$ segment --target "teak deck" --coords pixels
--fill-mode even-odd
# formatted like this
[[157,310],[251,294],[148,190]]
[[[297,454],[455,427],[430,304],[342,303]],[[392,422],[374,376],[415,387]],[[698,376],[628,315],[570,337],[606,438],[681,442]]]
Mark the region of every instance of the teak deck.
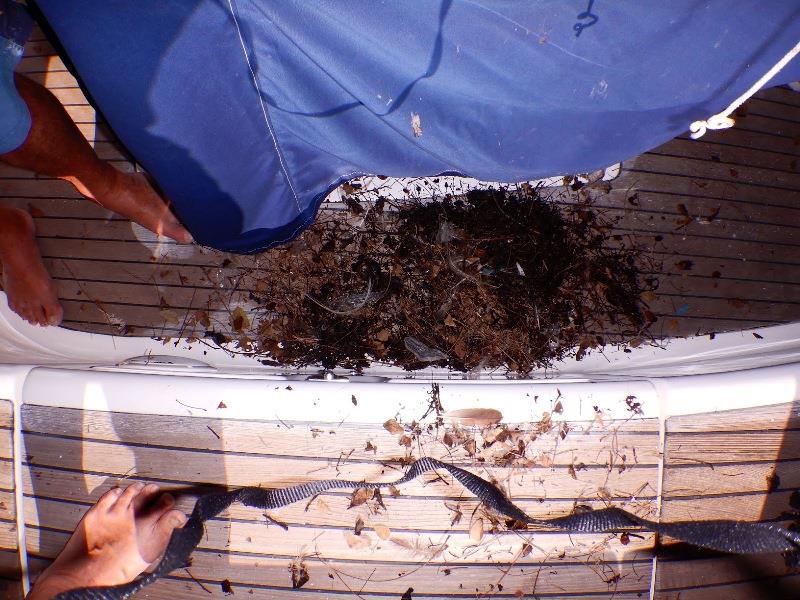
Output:
[[[524,510],[539,516],[563,514],[577,505],[618,504],[639,514],[669,519],[784,519],[794,489],[800,487],[800,404],[668,419],[662,454],[658,421],[637,419],[608,423],[572,423],[564,439],[554,431],[531,439],[538,424],[520,424],[526,457],[506,465],[497,462],[509,449],[497,442],[482,450],[482,431],[472,431],[482,463],[459,446],[442,444],[443,430],[406,447],[381,426],[164,417],[22,406],[22,484],[27,548],[17,549],[11,403],[0,400],[0,597],[18,598],[18,551],[26,551],[32,572],[39,572],[60,549],[83,512],[104,490],[126,480],[154,481],[175,491],[196,483],[276,486],[327,477],[396,479],[406,458],[425,455],[444,456],[496,481]],[[286,531],[255,510],[237,506],[212,521],[191,566],[148,588],[148,598],[224,598],[223,582],[228,581],[235,595],[256,598],[399,598],[413,587],[412,598],[520,597],[631,600],[652,597],[662,600],[743,600],[800,596],[800,573],[786,569],[781,556],[733,557],[673,548],[665,539],[654,561],[654,536],[579,535],[505,530],[453,481],[429,475],[384,498],[385,510],[371,502],[351,508],[347,492],[331,492],[270,515],[288,526]],[[652,240],[654,253],[663,261],[662,286],[653,304],[663,336],[687,335],[796,321],[800,316],[800,204],[800,93],[772,88],[752,100],[732,131],[709,133],[701,142],[680,138],[624,163],[621,175],[594,205],[623,217],[618,230]],[[229,308],[247,301],[247,280],[240,277],[259,259],[158,242],[79,196],[68,184],[0,165],[0,201],[31,210],[36,220],[40,246],[66,309],[65,327],[101,333],[172,336],[180,332],[184,313],[197,309],[208,311],[218,332],[227,328]],[[127,171],[136,167],[103,124],[40,32],[28,45],[20,70],[52,89],[101,156]],[[292,589],[291,564],[307,568],[309,579],[299,590]],[[358,537],[353,530],[359,515],[366,526]],[[679,269],[679,261],[692,261],[691,269]]]
[[[564,514],[577,505],[615,504],[650,518],[661,508],[661,519],[786,519],[792,490],[800,487],[800,403],[670,419],[666,423],[664,463],[660,464],[658,421],[636,417],[623,422],[569,422],[569,432],[562,438],[560,424],[536,436],[537,422],[509,427],[514,437],[484,446],[498,431],[463,427],[465,438],[477,440],[475,457],[463,445],[442,444],[447,428],[419,435],[409,449],[381,425],[231,420],[86,411],[25,405],[21,409],[23,437],[22,474],[28,559],[34,575],[59,551],[84,511],[109,487],[132,480],[153,481],[176,491],[194,484],[278,486],[330,477],[392,481],[403,471],[401,460],[427,455],[444,457],[495,481],[526,511],[537,516]],[[556,532],[508,531],[502,519],[496,520],[450,477],[430,474],[383,496],[384,509],[373,501],[351,508],[349,491],[333,491],[271,513],[270,517],[288,526],[286,530],[266,519],[262,511],[236,506],[207,524],[207,531],[189,569],[177,572],[147,589],[148,598],[224,597],[223,582],[228,581],[236,595],[258,598],[381,597],[397,598],[413,587],[413,598],[510,597],[648,599],[654,572],[654,598],[719,600],[797,597],[800,592],[800,574],[786,567],[781,556],[732,557],[676,547],[664,539],[654,562],[654,535],[569,535]],[[10,402],[0,402],[0,571],[12,587],[16,569]],[[300,589],[292,590],[291,565],[304,566],[310,579]],[[504,463],[503,457],[523,439],[524,454]],[[193,498],[183,497],[178,505],[188,511]],[[660,465],[664,468],[661,500],[658,494]],[[357,537],[353,530],[360,517],[365,527]]]
[[[699,142],[682,137],[624,163],[620,177],[613,181],[611,192],[595,199],[594,206],[612,216],[621,216],[619,234],[635,234],[663,264],[660,291],[650,306],[659,318],[653,332],[662,337],[710,333],[783,323],[800,319],[800,206],[798,202],[800,186],[800,95],[786,88],[766,89],[746,105],[733,130],[709,133]],[[30,210],[35,217],[39,243],[49,270],[54,275],[65,310],[64,327],[99,333],[166,337],[196,333],[186,326],[186,315],[197,310],[206,311],[216,332],[230,332],[230,311],[237,306],[251,307],[248,297],[255,282],[249,274],[257,272],[258,257],[230,255],[194,246],[189,248],[155,241],[153,236],[80,197],[69,184],[0,165],[0,201]],[[50,88],[100,155],[125,171],[136,167],[87,102],[77,84],[40,32],[29,43],[19,70]]]

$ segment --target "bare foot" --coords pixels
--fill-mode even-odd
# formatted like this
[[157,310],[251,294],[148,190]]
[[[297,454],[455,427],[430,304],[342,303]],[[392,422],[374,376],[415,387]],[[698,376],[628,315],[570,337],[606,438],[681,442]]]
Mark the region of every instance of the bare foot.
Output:
[[140,225],[157,234],[166,236],[180,243],[190,243],[194,240],[191,235],[178,221],[163,198],[152,188],[145,173],[123,173],[109,166],[107,173],[110,184],[102,186],[102,189],[93,193],[78,181],[67,177],[83,195],[95,200],[100,205]]
[[84,516],[59,556],[38,578],[28,600],[45,600],[67,590],[86,587],[119,585],[130,582],[161,556],[174,529],[181,527],[186,523],[186,515],[172,508],[175,500],[168,494],[163,494],[154,502],[158,494],[158,485],[135,483],[123,491],[119,487],[106,492]]
[[45,268],[35,242],[33,219],[23,210],[3,207],[0,211],[0,263],[2,263],[2,286],[7,295],[9,307],[22,318],[34,325],[55,326],[61,323],[63,316],[63,310],[59,302],[54,283]]

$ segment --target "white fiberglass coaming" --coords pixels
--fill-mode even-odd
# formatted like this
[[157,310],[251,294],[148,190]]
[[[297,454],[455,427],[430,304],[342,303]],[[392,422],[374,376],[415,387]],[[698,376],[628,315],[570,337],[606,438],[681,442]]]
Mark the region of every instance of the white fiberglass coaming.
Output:
[[[501,411],[505,422],[526,422],[549,410],[556,397],[562,398],[565,419],[591,420],[599,409],[609,418],[628,418],[631,412],[624,399],[635,395],[646,417],[662,417],[793,401],[800,395],[800,323],[708,336],[671,340],[660,347],[642,346],[627,352],[614,348],[591,354],[580,361],[570,358],[525,379],[510,379],[499,372],[459,373],[436,368],[411,373],[386,365],[375,364],[361,375],[344,372],[320,374],[319,368],[296,370],[264,366],[255,359],[196,343],[166,343],[149,338],[118,337],[30,326],[9,310],[3,297],[0,301],[0,364],[6,365],[5,398],[52,405],[159,414],[188,414],[184,403],[212,413],[224,395],[227,418],[307,420],[313,415],[314,420],[380,422],[394,414],[417,420],[430,403],[431,382],[439,383],[444,409],[491,408]],[[352,395],[380,399],[353,405]]]

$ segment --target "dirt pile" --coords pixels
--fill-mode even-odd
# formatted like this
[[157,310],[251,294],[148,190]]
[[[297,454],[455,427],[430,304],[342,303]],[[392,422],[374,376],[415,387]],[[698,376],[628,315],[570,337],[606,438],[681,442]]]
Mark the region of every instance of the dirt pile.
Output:
[[326,367],[364,368],[376,359],[414,370],[432,364],[460,370],[500,367],[521,374],[547,366],[576,352],[579,358],[589,349],[610,343],[638,345],[648,338],[647,327],[655,319],[640,299],[643,293],[654,290],[658,282],[641,274],[653,271],[650,258],[636,246],[636,239],[613,234],[611,224],[585,202],[561,206],[541,199],[537,189],[524,185],[515,189],[483,190],[436,202],[409,201],[397,206],[382,198],[362,204],[348,197],[348,211],[327,211],[293,244],[266,254],[256,275],[255,300],[263,309],[256,322],[257,337],[240,343],[249,351],[286,365],[321,364]]

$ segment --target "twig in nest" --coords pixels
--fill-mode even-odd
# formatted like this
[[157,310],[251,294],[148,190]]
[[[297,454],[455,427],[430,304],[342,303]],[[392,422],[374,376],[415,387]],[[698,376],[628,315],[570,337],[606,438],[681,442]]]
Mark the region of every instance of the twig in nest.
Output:
[[321,303],[312,297],[310,294],[306,293],[305,297],[321,308],[333,314],[340,315],[348,315],[356,313],[366,306],[369,300],[372,287],[372,280],[369,278],[368,283],[367,290],[364,295],[364,299],[361,304],[347,311],[341,311],[333,309]]

